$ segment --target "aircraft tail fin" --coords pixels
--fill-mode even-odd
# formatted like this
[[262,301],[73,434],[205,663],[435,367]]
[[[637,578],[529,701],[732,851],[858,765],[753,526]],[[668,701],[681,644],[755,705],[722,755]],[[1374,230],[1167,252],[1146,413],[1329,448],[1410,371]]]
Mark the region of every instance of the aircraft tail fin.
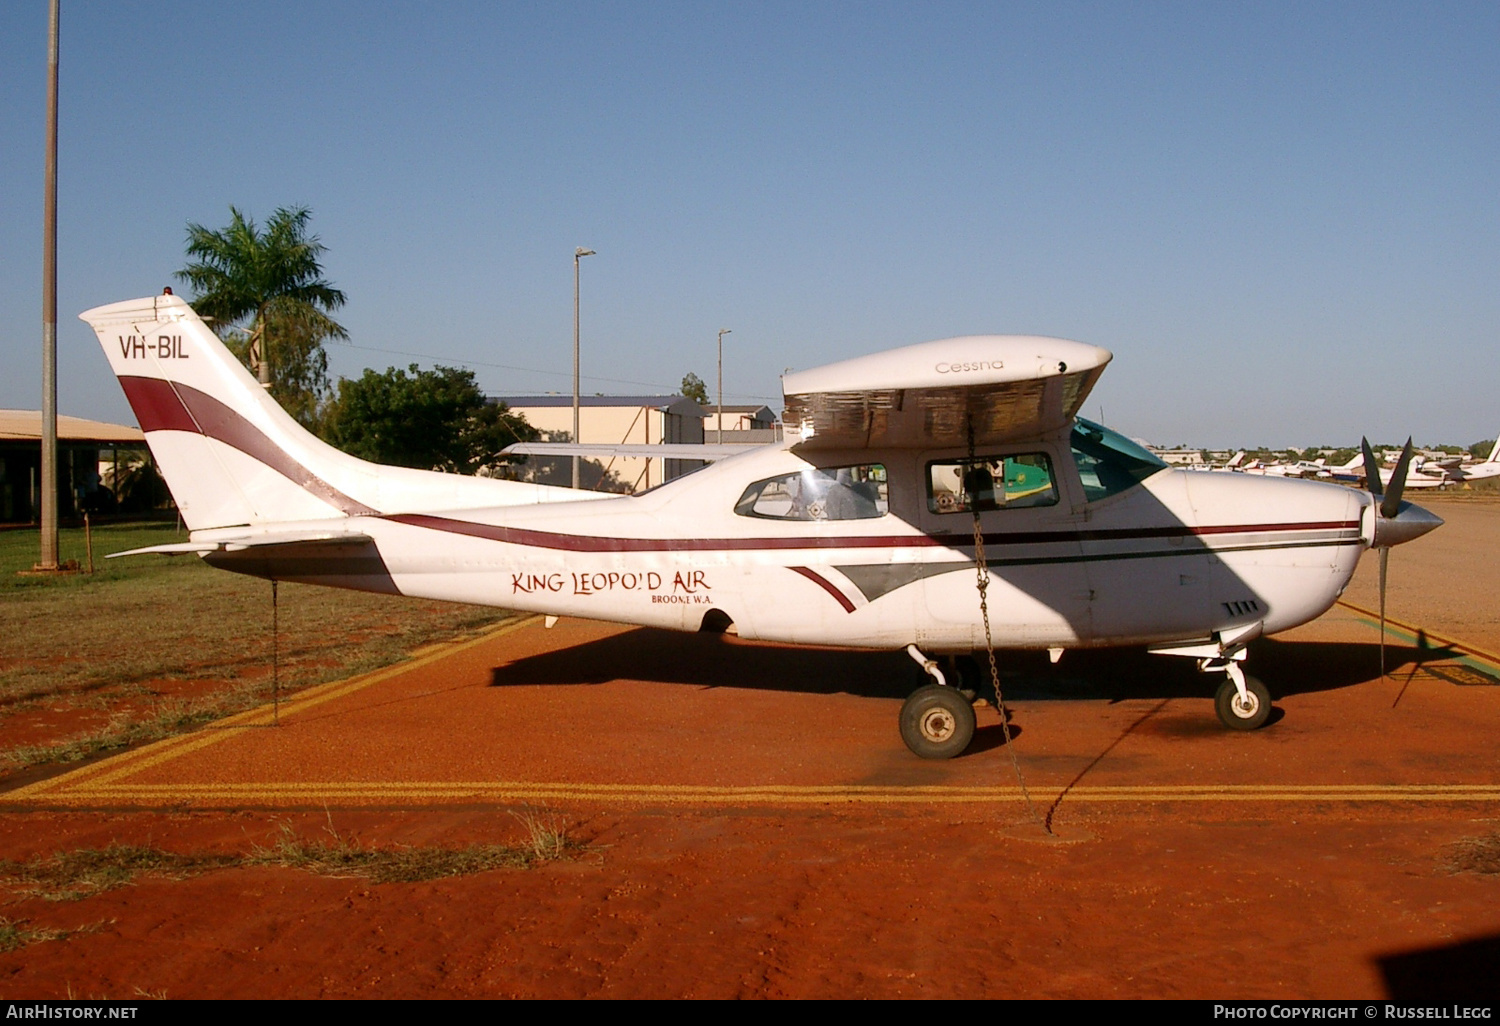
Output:
[[199,529],[288,520],[320,519],[375,510],[328,481],[331,475],[308,465],[352,459],[320,443],[284,412],[181,297],[166,294],[94,308],[79,315],[95,330],[188,528]]
[[591,497],[564,489],[371,464],[337,450],[309,433],[279,406],[182,298],[166,294],[93,308],[80,315],[95,331],[188,527],[192,530],[326,519],[388,512],[503,505]]

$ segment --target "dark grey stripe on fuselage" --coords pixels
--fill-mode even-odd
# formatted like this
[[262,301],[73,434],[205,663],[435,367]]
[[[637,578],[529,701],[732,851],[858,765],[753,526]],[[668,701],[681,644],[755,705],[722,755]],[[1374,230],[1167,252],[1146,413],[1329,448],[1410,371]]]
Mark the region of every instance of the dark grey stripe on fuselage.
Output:
[[[1251,543],[1227,546],[1162,549],[1048,556],[985,558],[986,566],[992,570],[1013,567],[1198,556],[1206,554],[1348,546],[1363,544],[1358,536],[1341,539]],[[918,581],[949,573],[974,570],[975,564],[970,560],[919,563],[844,565],[832,565],[859,589],[868,602]]]
[[281,545],[263,545],[236,551],[222,551],[204,554],[204,561],[215,567],[261,578],[321,585],[390,594],[401,594],[373,540],[361,545],[300,542]]

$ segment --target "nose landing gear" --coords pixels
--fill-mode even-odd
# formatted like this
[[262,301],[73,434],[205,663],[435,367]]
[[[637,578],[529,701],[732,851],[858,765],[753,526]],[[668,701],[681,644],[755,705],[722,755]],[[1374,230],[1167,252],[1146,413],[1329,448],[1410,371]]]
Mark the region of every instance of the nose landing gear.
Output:
[[1218,688],[1215,698],[1215,709],[1222,724],[1230,729],[1246,731],[1256,729],[1264,725],[1271,711],[1271,699],[1268,689],[1258,678],[1243,673],[1236,664],[1231,663],[1226,669],[1226,678]]
[[1149,649],[1154,654],[1196,657],[1200,671],[1209,673],[1222,672],[1225,676],[1215,694],[1215,708],[1222,725],[1232,730],[1247,731],[1258,729],[1266,723],[1272,710],[1270,692],[1259,679],[1244,672],[1240,665],[1245,659],[1247,644],[1261,634],[1263,624],[1258,622],[1230,631],[1221,632],[1214,643],[1182,646],[1162,646]]

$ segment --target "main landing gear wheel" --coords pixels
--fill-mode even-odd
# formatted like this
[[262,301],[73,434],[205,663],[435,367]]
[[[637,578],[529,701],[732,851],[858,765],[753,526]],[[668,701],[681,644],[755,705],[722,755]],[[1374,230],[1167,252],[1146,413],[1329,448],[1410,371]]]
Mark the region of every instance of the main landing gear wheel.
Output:
[[905,702],[900,713],[900,727],[903,741],[914,754],[927,759],[947,759],[962,753],[971,742],[976,726],[976,719],[971,700],[953,687],[932,684],[919,688]]
[[1269,692],[1263,683],[1255,676],[1245,675],[1246,693],[1245,701],[1241,700],[1236,686],[1232,679],[1226,678],[1218,689],[1215,699],[1216,712],[1222,724],[1231,729],[1246,731],[1256,729],[1264,725],[1271,711],[1271,700]]

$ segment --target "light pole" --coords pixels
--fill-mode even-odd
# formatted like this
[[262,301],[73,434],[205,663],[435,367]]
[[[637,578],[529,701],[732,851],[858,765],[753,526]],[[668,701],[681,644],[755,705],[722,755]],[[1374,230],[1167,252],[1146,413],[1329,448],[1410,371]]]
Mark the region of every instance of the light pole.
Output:
[[718,406],[717,419],[718,423],[717,436],[717,443],[722,445],[723,421],[723,393],[722,372],[723,360],[722,339],[725,334],[732,333],[730,329],[720,329],[718,333]]
[[[580,369],[579,270],[581,257],[595,255],[595,251],[577,246],[574,257],[575,269],[573,364],[573,441],[575,445],[580,443]],[[580,488],[580,458],[576,453],[572,458],[572,486],[575,490]]]
[[56,259],[57,214],[57,116],[59,40],[59,2],[52,0],[50,5],[48,57],[47,126],[44,198],[42,423],[41,464],[40,559],[35,569],[54,572],[59,569],[58,497],[57,466],[56,297],[57,276]]

